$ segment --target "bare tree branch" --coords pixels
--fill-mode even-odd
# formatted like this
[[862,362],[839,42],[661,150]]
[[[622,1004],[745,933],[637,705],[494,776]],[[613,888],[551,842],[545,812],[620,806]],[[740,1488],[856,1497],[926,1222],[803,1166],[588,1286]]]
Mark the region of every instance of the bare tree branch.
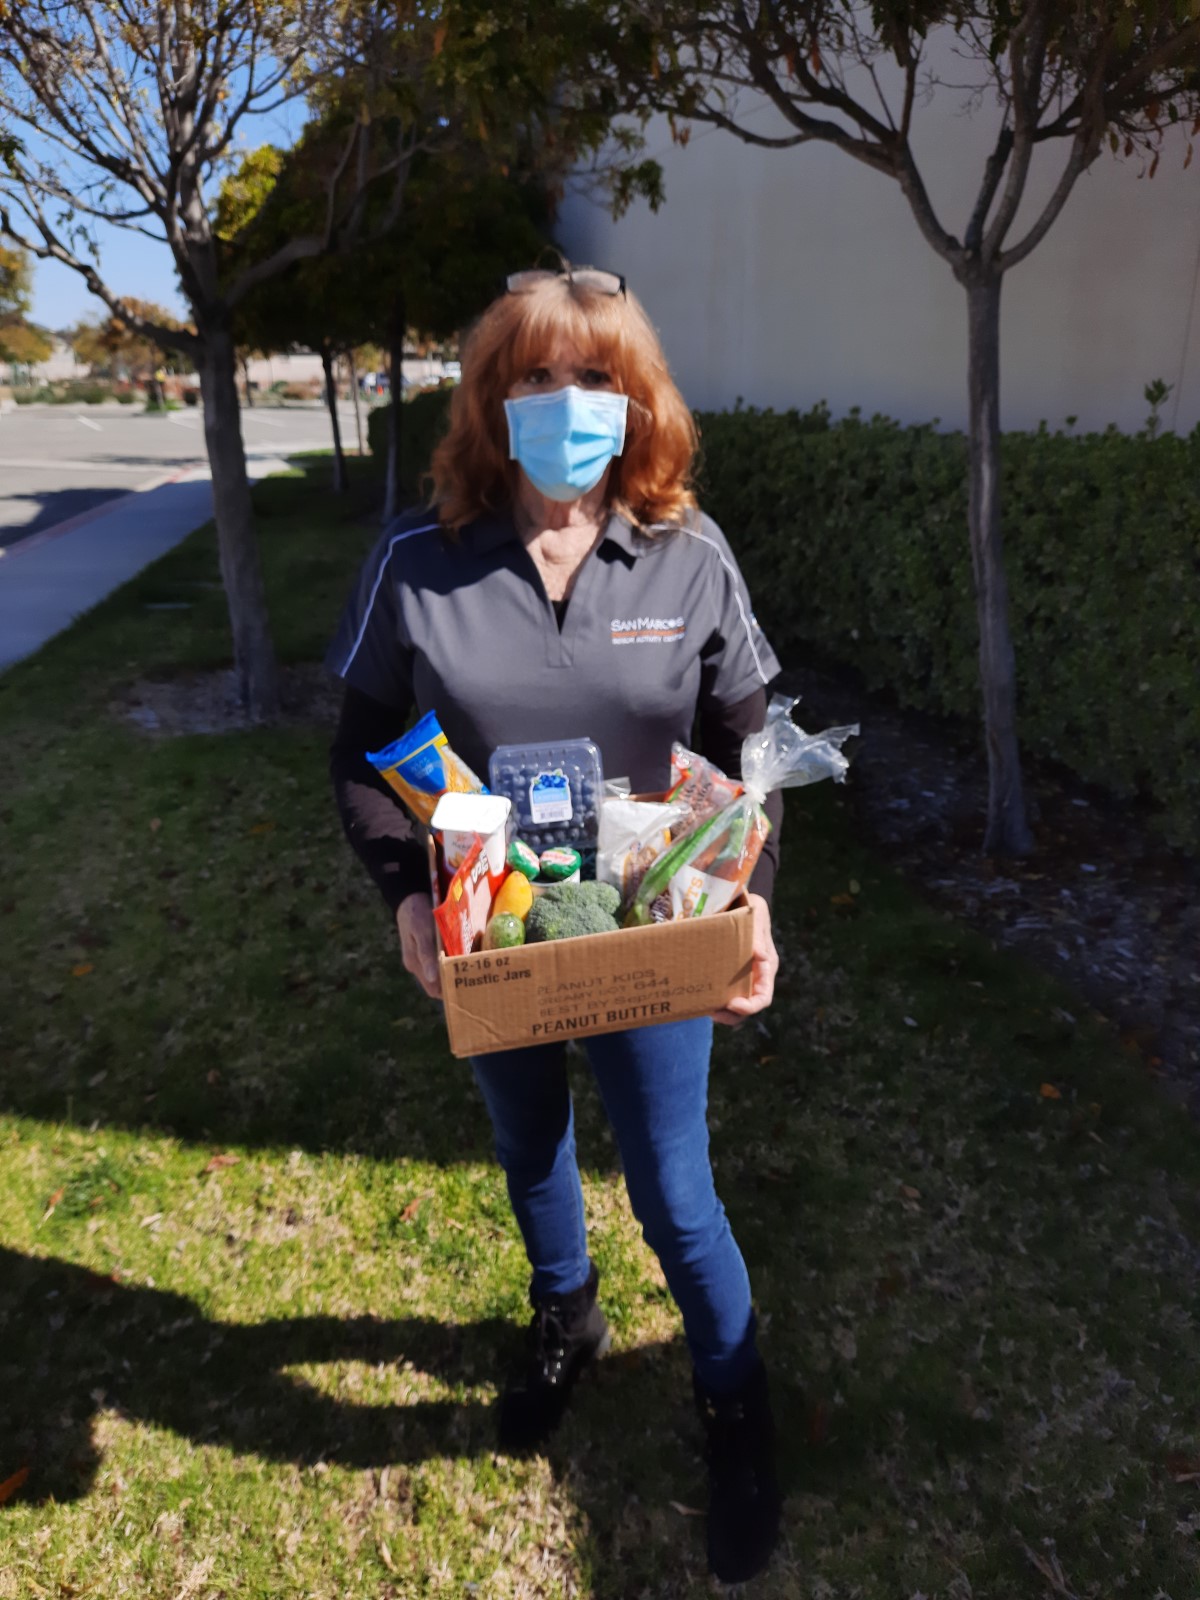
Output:
[[1163,71],[1181,61],[1193,61],[1200,44],[1200,20],[1185,25],[1178,33],[1164,40],[1131,65],[1106,94],[1105,99],[1106,105],[1119,110],[1129,97],[1145,87],[1149,79],[1157,72]]
[[298,261],[321,255],[326,250],[326,241],[321,235],[295,236],[252,267],[245,269],[227,289],[223,298],[226,305],[231,308],[236,307],[255,286],[270,279]]
[[1011,36],[1010,50],[1013,127],[1012,159],[996,214],[983,239],[982,254],[988,260],[999,250],[1014,219],[1024,193],[1035,142],[1034,138],[1046,44],[1046,19],[1041,7],[1035,6],[1023,17]]
[[109,91],[120,109],[121,124],[128,134],[135,158],[156,177],[161,189],[163,177],[152,157],[143,130],[140,117],[130,97],[128,79],[115,70],[107,39],[96,18],[92,0],[75,0],[89,25],[96,56],[101,64]]
[[105,283],[94,266],[82,259],[61,242],[39,207],[23,197],[15,201],[42,235],[41,244],[14,225],[11,211],[0,203],[0,233],[12,237],[22,249],[39,258],[59,261],[82,276],[90,291],[105,303],[113,313],[158,343],[181,350],[194,357],[200,352],[201,342],[197,336],[184,329],[174,329],[134,312]]
[[1057,185],[1038,218],[1020,242],[994,258],[997,270],[1003,274],[1029,255],[1049,230],[1060,213],[1078,178],[1099,152],[1099,134],[1081,129],[1073,142],[1069,157]]
[[964,246],[969,251],[976,252],[981,248],[983,228],[1013,146],[1013,131],[1006,121],[1001,129],[994,147],[987,161],[978,197],[964,234]]
[[898,180],[922,234],[937,254],[953,266],[957,266],[961,260],[962,248],[958,240],[941,225],[909,147],[905,145],[900,153]]

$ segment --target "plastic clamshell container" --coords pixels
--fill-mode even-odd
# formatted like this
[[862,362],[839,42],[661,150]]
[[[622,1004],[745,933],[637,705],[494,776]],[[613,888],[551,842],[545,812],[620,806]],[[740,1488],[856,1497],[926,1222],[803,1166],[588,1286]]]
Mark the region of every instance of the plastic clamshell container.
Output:
[[598,746],[589,737],[541,744],[499,746],[490,756],[488,784],[493,793],[510,798],[513,808],[513,831],[539,853],[554,845],[593,845],[598,835],[600,806],[603,795],[603,764]]

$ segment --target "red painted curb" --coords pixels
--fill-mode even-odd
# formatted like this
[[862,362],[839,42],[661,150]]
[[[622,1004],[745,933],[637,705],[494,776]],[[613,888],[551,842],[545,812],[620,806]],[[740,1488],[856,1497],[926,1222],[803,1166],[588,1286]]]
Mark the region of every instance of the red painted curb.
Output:
[[75,530],[125,506],[151,490],[173,484],[195,470],[197,463],[192,463],[166,478],[147,480],[145,484],[123,495],[100,504],[6,547],[0,547],[0,560],[4,561]]

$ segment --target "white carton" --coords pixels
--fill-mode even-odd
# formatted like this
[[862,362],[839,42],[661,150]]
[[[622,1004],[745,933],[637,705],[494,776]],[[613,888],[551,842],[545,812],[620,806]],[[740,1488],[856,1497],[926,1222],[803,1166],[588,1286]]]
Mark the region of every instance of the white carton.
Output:
[[489,874],[494,890],[506,872],[507,826],[511,803],[507,797],[488,794],[465,792],[446,792],[439,799],[431,819],[431,826],[441,837],[443,859],[448,872],[452,874],[465,858],[477,834],[483,839]]

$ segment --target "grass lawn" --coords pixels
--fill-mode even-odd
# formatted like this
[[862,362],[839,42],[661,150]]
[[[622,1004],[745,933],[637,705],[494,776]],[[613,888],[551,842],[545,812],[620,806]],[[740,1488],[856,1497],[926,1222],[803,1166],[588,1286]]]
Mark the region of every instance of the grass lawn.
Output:
[[[585,1189],[615,1342],[544,1459],[496,1455],[491,1412],[525,1318],[526,1265],[467,1068],[447,1054],[439,1016],[403,974],[390,921],[342,838],[329,792],[323,727],[151,740],[109,709],[134,678],[223,665],[228,637],[212,532],[201,531],[28,662],[0,677],[0,934],[0,1596],[209,1600],[213,1597],[704,1595],[703,1475],[679,1319],[631,1218],[595,1093],[577,1073]],[[777,1398],[788,1496],[782,1549],[754,1594],[822,1600],[1039,1600],[1043,1596],[1192,1600],[1200,1590],[1200,1344],[1196,1338],[1198,1140],[1184,1113],[1156,1101],[1136,1060],[1062,988],[922,905],[851,833],[835,789],[791,793],[776,919],[784,972],[767,1024],[722,1034],[713,1066],[712,1125],[718,1183],[750,1266]],[[285,662],[318,659],[373,529],[324,492],[325,465],[256,487],[273,626]]]

